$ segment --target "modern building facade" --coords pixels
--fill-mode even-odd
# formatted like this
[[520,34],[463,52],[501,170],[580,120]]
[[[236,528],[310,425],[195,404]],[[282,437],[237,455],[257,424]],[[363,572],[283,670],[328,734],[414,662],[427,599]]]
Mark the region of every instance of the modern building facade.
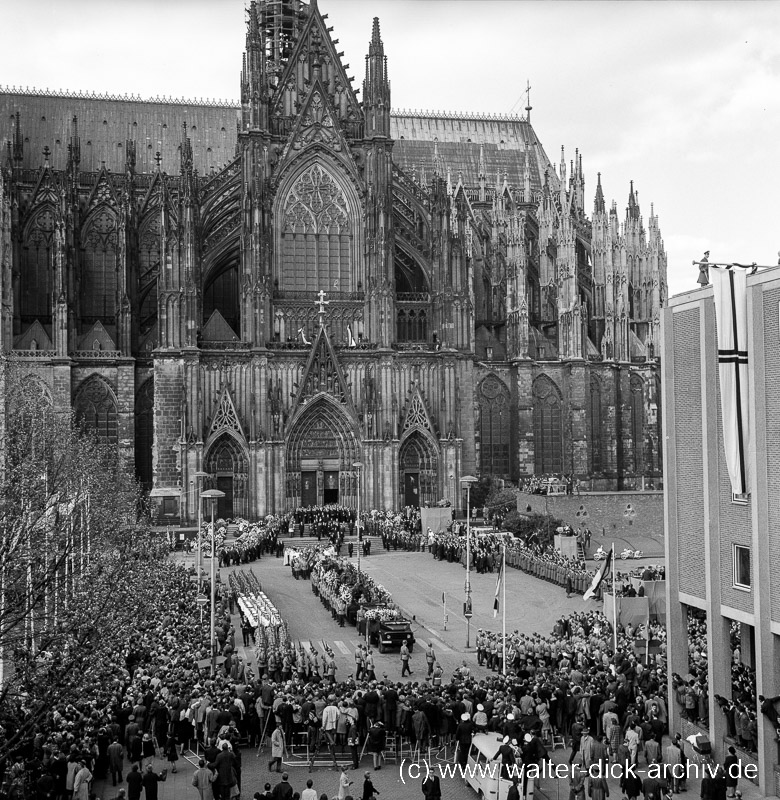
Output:
[[364,506],[392,507],[449,499],[460,506],[459,478],[472,473],[515,479],[536,473],[569,473],[601,490],[660,485],[662,455],[658,360],[660,316],[666,293],[666,257],[656,215],[644,222],[633,185],[624,217],[605,201],[599,176],[589,217],[582,156],[553,165],[526,116],[511,117],[392,112],[389,77],[391,66],[375,19],[359,96],[320,9],[294,0],[263,0],[249,5],[239,105],[0,90],[0,135],[8,138],[3,156],[0,229],[3,352],[39,377],[56,406],[75,409],[113,443],[174,517],[195,517],[199,470],[227,494],[221,514],[253,516],[309,503],[355,503],[361,462]]
[[[709,733],[716,757],[722,761],[727,745],[727,720],[715,697],[732,698],[732,629],[738,624],[741,644],[739,659],[756,671],[757,694],[770,698],[780,695],[780,583],[777,579],[780,562],[780,476],[776,466],[780,461],[780,269],[771,269],[747,276],[748,382],[740,389],[748,404],[749,425],[747,473],[752,477],[748,495],[733,495],[726,463],[721,410],[715,306],[712,286],[671,298],[663,314],[663,363],[666,508],[667,597],[669,673],[688,674],[688,616],[690,608],[706,613],[709,680]],[[764,795],[775,795],[778,752],[775,730],[757,706],[759,785]],[[670,730],[689,732],[678,704],[671,702]]]

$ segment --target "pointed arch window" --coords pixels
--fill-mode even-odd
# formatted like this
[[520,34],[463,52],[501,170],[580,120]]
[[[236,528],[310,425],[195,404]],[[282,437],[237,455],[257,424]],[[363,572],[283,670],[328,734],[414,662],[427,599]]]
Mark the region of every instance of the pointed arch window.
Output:
[[590,383],[589,406],[590,437],[591,455],[591,472],[596,473],[600,472],[604,469],[602,455],[602,418],[601,395],[601,384],[596,376],[591,376]]
[[533,410],[535,469],[536,474],[563,473],[562,403],[560,394],[554,383],[545,376],[535,379],[533,390]]
[[644,382],[640,376],[633,374],[630,380],[632,452],[633,469],[635,473],[641,473],[643,469],[644,433]]
[[44,324],[50,322],[52,311],[55,215],[49,207],[38,212],[28,226],[22,249],[19,281],[20,289],[20,312],[22,324],[28,324],[38,319]]
[[74,412],[77,421],[94,432],[101,443],[116,446],[118,441],[117,408],[113,393],[107,383],[96,375],[85,381],[78,389],[74,405]]
[[482,475],[492,475],[509,477],[511,469],[510,448],[510,395],[508,389],[497,377],[490,375],[479,384],[477,395],[479,411],[480,470]]
[[145,335],[154,325],[157,319],[158,288],[158,278],[161,259],[160,215],[159,209],[154,209],[141,227],[139,238],[139,294],[140,298],[139,317],[140,335]]
[[118,235],[116,217],[111,210],[104,208],[94,213],[87,222],[82,239],[82,265],[80,291],[80,296],[82,323],[90,326],[99,320],[104,324],[113,324],[115,320],[118,273]]
[[350,217],[350,198],[336,179],[320,163],[314,163],[299,175],[286,194],[281,213],[282,220],[280,253],[281,259],[277,280],[280,290],[316,292],[321,289],[333,293],[354,292],[358,287],[354,271],[353,244],[354,234]]

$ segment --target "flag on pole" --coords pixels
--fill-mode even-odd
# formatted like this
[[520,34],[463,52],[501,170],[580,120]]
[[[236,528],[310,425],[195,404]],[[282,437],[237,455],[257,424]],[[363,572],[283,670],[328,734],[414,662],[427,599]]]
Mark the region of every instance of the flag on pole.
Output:
[[499,610],[499,599],[503,578],[503,562],[499,568],[495,593],[494,604],[494,618],[496,617]]
[[606,555],[606,556],[599,569],[593,579],[589,587],[584,594],[583,599],[586,601],[595,595],[609,570],[612,562],[613,554],[613,549],[611,548]]
[[750,478],[748,466],[749,440],[748,354],[747,349],[747,291],[745,270],[722,269],[714,268],[710,272],[714,293],[717,328],[717,341],[722,419],[725,454],[732,492],[737,495],[750,492]]

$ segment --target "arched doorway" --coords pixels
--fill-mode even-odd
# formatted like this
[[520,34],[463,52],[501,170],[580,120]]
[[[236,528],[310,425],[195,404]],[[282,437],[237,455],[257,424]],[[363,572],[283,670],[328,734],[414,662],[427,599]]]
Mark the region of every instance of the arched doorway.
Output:
[[286,495],[288,508],[335,504],[350,506],[357,504],[357,472],[353,465],[358,459],[359,451],[354,428],[340,405],[326,395],[321,395],[318,399],[312,400],[294,423],[287,440],[287,478]]
[[[248,512],[248,479],[247,460],[244,450],[234,437],[227,433],[222,433],[209,448],[205,463],[205,471],[213,476],[213,486],[226,495],[218,501],[216,513],[218,517],[226,520],[237,517],[245,517]],[[204,508],[204,514],[209,513],[209,509]]]
[[431,440],[419,431],[414,431],[402,441],[399,453],[399,461],[400,479],[399,484],[404,506],[421,507],[426,503],[433,504],[438,500],[438,457],[437,448]]

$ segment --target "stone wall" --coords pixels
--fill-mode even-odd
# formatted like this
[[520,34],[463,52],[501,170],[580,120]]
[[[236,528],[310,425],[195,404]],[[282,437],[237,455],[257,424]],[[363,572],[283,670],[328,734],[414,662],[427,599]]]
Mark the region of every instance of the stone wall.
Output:
[[583,493],[579,495],[543,495],[520,493],[518,500],[518,512],[527,512],[529,505],[533,512],[542,513],[546,510],[553,516],[572,526],[575,530],[581,526],[589,528],[593,534],[591,550],[603,543],[606,549],[613,540],[620,551],[625,546],[641,549],[649,556],[661,556],[663,552],[664,522],[663,509],[663,492],[657,491],[641,492],[605,492]]

